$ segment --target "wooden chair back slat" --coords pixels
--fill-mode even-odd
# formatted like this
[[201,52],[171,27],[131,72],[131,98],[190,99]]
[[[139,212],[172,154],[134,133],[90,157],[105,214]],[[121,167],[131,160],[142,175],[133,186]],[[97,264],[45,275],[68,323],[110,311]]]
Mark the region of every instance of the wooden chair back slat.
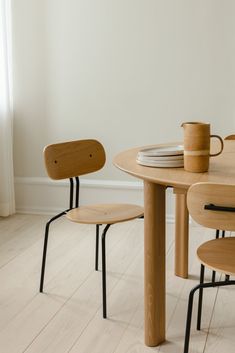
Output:
[[44,150],[44,159],[47,172],[50,178],[56,180],[64,179],[82,175],[94,172],[100,170],[104,166],[106,158],[104,149],[101,143],[95,140],[89,139],[85,140],[82,140],[65,142],[61,143],[53,144],[46,146]]
[[198,223],[206,227],[216,229],[231,231],[235,231],[235,212],[207,210],[203,208],[206,205],[213,204],[217,206],[230,207],[235,208],[235,185],[231,185],[207,183],[199,183],[191,186],[188,192],[187,197],[187,203],[189,212],[193,219]]

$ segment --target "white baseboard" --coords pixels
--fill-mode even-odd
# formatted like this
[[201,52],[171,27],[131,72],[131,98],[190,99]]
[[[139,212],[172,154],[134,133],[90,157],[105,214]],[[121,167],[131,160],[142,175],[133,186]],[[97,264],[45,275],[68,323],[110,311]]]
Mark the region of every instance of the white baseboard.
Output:
[[[54,181],[46,177],[16,177],[15,180],[16,206],[16,211],[19,213],[44,214],[53,215],[69,207],[69,182],[65,180],[59,181]],[[133,203],[143,205],[143,183],[139,181],[97,180],[93,179],[84,179],[80,178],[80,204],[107,203]],[[174,222],[174,198],[171,190],[167,190],[167,220],[170,224]]]

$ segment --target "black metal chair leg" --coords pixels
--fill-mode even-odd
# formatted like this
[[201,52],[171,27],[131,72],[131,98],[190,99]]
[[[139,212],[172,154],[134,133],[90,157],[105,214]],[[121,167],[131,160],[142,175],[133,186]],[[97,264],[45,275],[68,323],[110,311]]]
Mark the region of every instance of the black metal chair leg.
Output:
[[[198,308],[197,325],[197,330],[200,330],[201,328],[201,320],[202,306],[203,294],[203,290],[202,286],[199,290],[199,295]],[[201,285],[204,281],[204,275],[205,269],[204,265],[201,265],[200,279],[200,283]]]
[[59,218],[65,214],[68,210],[65,211],[55,216],[48,221],[45,228],[44,244],[43,249],[43,253],[41,270],[40,285],[39,291],[42,293],[43,291],[44,282],[45,270],[46,262],[47,248],[49,232],[49,228],[51,223],[55,220]]
[[103,304],[103,318],[107,318],[107,308],[106,291],[106,257],[105,240],[106,234],[110,226],[110,224],[108,224],[103,231],[102,236],[102,286]]
[[212,282],[215,282],[216,271],[213,270],[212,273]]
[[44,243],[43,250],[42,265],[41,270],[40,287],[40,292],[43,292],[44,280],[45,271],[46,259],[47,250],[48,238],[49,232],[50,220],[46,225],[45,232]]
[[192,316],[193,304],[194,294],[197,289],[198,289],[198,285],[197,287],[193,288],[190,293],[189,296],[188,304],[187,317],[186,325],[185,338],[184,349],[184,353],[188,353],[189,347],[190,334],[191,328],[191,322]]
[[[216,271],[213,270],[212,273],[212,282],[215,282]],[[216,239],[220,238],[219,237],[220,232],[217,228],[216,233]]]
[[98,271],[98,267],[99,251],[99,226],[97,223],[96,228],[96,242],[95,257],[95,270]]

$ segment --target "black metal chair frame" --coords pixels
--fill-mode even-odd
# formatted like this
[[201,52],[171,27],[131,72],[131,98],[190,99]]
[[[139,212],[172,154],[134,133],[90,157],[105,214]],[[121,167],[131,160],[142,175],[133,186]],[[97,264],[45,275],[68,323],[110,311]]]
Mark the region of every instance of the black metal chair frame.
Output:
[[204,278],[205,266],[201,264],[200,279],[200,284],[196,286],[190,291],[188,303],[187,318],[186,323],[185,338],[184,349],[184,353],[188,353],[189,349],[189,344],[191,327],[191,323],[193,307],[193,303],[194,295],[197,290],[199,290],[198,310],[197,317],[197,330],[201,330],[201,317],[202,311],[203,289],[205,288],[218,287],[231,285],[235,285],[235,280],[230,280],[230,276],[229,275],[225,275],[225,280],[223,281],[204,283]]
[[[215,282],[216,271],[213,270],[212,273],[212,282]],[[216,232],[216,239],[218,239],[220,235],[220,230],[217,229]],[[221,235],[223,239],[225,236],[225,232],[226,231],[222,230],[222,234]]]
[[[75,178],[69,178],[70,182],[70,191],[69,204],[69,208],[53,217],[46,223],[44,240],[42,261],[40,283],[40,287],[39,291],[42,293],[43,292],[46,261],[47,249],[49,233],[49,229],[52,222],[58,219],[64,215],[69,211],[74,208],[79,208],[79,194],[80,184],[79,177],[75,177]],[[106,286],[106,246],[105,242],[106,238],[106,234],[111,224],[107,224],[104,229],[101,236],[102,242],[102,287],[103,309],[103,318],[107,318],[107,309]],[[102,224],[96,224],[96,235],[95,258],[95,270],[98,271],[99,249],[99,228]],[[74,198],[74,179],[76,184],[75,191],[75,201]]]

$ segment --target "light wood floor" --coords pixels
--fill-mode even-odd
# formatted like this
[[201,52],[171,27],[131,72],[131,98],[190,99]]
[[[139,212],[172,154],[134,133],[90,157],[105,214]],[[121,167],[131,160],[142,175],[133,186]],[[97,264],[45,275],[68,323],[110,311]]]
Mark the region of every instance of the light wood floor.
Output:
[[[51,228],[45,284],[45,294],[38,294],[43,239],[44,225],[48,217],[31,215],[16,215],[6,219],[0,219],[0,353],[147,353],[154,352],[175,353],[182,352],[188,294],[191,288],[198,283],[199,264],[195,256],[195,249],[202,242],[213,237],[212,232],[195,226],[190,228],[190,279],[186,280],[174,276],[174,225],[168,225],[167,234],[167,335],[168,341],[160,347],[152,348],[145,347],[143,339],[143,219],[121,224],[111,227],[107,236],[107,256],[108,320],[102,319],[101,295],[101,272],[94,272],[94,259],[95,231],[94,226],[79,225],[60,219]],[[216,289],[209,289],[205,292],[201,333],[195,330],[196,312],[194,316],[190,352],[223,353],[235,352],[235,287]],[[208,280],[210,275],[208,270],[207,275]]]

